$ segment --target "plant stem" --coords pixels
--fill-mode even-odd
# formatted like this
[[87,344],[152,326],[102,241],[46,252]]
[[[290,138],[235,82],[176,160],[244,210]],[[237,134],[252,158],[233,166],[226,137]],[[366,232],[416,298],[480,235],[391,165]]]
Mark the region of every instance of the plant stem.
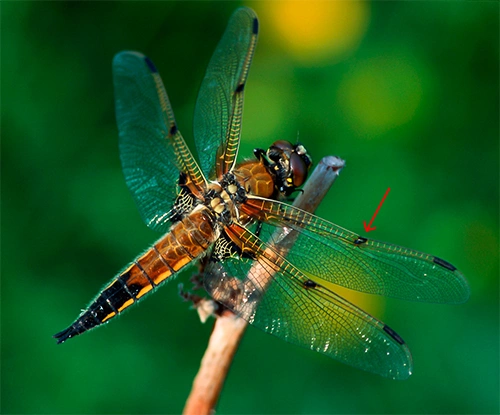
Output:
[[[248,323],[230,311],[226,309],[216,320],[207,348],[201,362],[200,369],[194,380],[192,389],[185,406],[183,415],[209,415],[215,413],[215,407],[234,356]],[[314,212],[334,182],[345,163],[340,158],[329,156],[322,159],[313,172],[303,188],[302,192],[297,197],[293,205],[309,212]]]

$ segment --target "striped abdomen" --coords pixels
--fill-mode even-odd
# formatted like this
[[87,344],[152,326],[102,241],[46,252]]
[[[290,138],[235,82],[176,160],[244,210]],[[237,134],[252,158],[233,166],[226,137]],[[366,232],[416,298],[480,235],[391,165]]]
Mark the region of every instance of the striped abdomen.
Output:
[[217,237],[211,216],[205,207],[172,226],[171,231],[153,245],[146,253],[139,257],[125,270],[121,273],[106,287],[99,294],[89,306],[70,327],[54,336],[60,343],[106,322],[137,301],[205,252],[210,245]]

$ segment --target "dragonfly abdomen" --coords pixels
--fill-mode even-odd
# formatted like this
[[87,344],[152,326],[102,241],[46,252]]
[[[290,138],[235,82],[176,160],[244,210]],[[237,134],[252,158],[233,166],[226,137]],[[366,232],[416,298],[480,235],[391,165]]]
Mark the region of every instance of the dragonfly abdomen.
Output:
[[98,295],[89,306],[70,327],[54,336],[60,344],[68,339],[109,321],[169,278],[203,254],[218,236],[214,229],[214,223],[210,214],[202,211],[196,211],[186,217],[181,221],[172,226],[171,231],[158,240],[150,249],[131,263],[129,267],[112,280]]

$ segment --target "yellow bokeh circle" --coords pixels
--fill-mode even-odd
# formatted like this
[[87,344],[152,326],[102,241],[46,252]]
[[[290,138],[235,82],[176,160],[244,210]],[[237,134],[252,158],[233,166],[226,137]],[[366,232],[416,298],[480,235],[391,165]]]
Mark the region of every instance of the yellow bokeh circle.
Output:
[[350,1],[269,1],[264,3],[259,11],[271,24],[278,42],[297,60],[312,64],[328,59],[333,60],[341,58],[350,52],[356,49],[366,31],[369,15],[369,6],[368,2]]

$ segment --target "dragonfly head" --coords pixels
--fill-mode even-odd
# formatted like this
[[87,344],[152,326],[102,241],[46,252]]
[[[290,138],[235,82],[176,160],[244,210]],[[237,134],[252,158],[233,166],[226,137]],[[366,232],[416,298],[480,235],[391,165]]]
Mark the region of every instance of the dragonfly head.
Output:
[[288,196],[304,183],[307,178],[308,172],[313,161],[302,144],[293,144],[284,140],[278,140],[272,144],[266,153],[266,158],[270,161],[269,166],[273,171],[277,181],[276,186],[281,193]]

